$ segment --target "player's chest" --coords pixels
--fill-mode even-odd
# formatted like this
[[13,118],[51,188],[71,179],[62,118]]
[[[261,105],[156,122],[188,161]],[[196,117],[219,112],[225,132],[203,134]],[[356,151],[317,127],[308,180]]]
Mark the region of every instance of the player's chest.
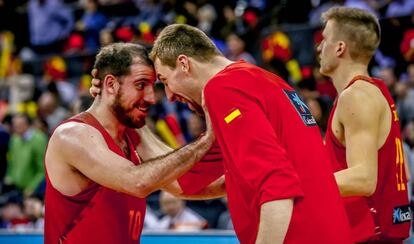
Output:
[[128,143],[125,141],[116,141],[116,143],[119,148],[123,153],[125,156],[125,157],[129,159],[130,157],[130,149]]

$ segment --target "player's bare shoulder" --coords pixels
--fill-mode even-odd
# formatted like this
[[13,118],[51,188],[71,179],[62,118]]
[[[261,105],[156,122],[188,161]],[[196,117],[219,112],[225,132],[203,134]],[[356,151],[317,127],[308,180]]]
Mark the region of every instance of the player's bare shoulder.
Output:
[[[45,166],[50,180],[53,187],[63,194],[66,195],[73,195],[79,192],[89,184],[90,180],[80,173],[77,167],[76,163],[88,150],[97,141],[92,138],[97,137],[102,137],[96,129],[84,123],[72,122],[68,122],[58,126],[50,138],[48,147],[45,156]],[[103,138],[97,140],[99,141],[103,140]]]
[[70,149],[71,146],[78,145],[87,144],[87,139],[91,140],[95,137],[101,137],[100,133],[93,127],[89,125],[83,123],[75,122],[68,122],[58,126],[55,130],[50,139],[49,144],[48,151],[51,150],[58,149],[61,154],[66,150]]
[[379,88],[372,84],[363,80],[359,80],[349,87],[342,92],[338,97],[338,104],[337,109],[341,118],[349,119],[356,115],[364,116],[381,116],[387,103]]

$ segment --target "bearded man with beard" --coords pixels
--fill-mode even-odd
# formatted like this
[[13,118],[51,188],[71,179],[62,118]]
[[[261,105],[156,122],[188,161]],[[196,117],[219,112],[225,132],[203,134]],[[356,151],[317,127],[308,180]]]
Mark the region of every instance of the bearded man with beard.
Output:
[[[210,126],[207,122],[207,131],[197,141],[161,157],[148,159],[149,155],[157,155],[144,142],[136,129],[144,126],[149,104],[154,104],[154,90],[155,72],[145,48],[135,44],[117,43],[105,47],[97,54],[94,68],[98,70],[97,76],[101,81],[101,94],[96,97],[92,105],[88,110],[73,117],[59,125],[51,136],[45,156],[46,178],[47,182],[45,202],[45,243],[138,243],[142,228],[145,214],[145,196],[162,187],[173,189],[177,195],[177,184],[174,180],[192,167],[196,161],[200,161],[215,140]],[[210,191],[209,198],[213,195]]]

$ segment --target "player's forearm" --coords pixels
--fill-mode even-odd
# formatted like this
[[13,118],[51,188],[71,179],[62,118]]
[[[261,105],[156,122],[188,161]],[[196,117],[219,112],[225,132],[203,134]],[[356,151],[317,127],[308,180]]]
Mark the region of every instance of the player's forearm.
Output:
[[293,211],[293,199],[282,199],[264,203],[261,207],[260,221],[256,244],[282,244],[285,238]]
[[182,194],[181,197],[182,198],[189,200],[205,200],[219,198],[226,196],[226,193],[224,176],[223,176],[218,179],[209,185],[198,192],[196,193],[198,194],[188,195]]
[[334,174],[341,196],[345,197],[348,196],[371,196],[375,192],[376,186],[376,177],[371,176],[370,174],[365,171],[368,171],[362,167],[364,166],[355,166],[350,168],[339,171]]
[[144,162],[134,169],[131,176],[135,185],[136,194],[143,197],[171,182],[190,169],[195,163],[201,159],[211,146],[214,140],[213,136],[207,135],[198,139],[198,140],[179,149],[171,152],[166,155],[149,160]]
[[173,151],[173,149],[167,146],[164,142],[160,141],[154,133],[146,126],[143,127],[137,130],[137,131],[140,136],[141,141],[137,148],[137,151],[140,156],[140,158],[144,160],[144,161],[164,155]]
[[218,179],[207,186],[195,194],[190,195],[188,194],[183,193],[183,192],[180,186],[177,181],[175,181],[163,187],[163,190],[167,191],[176,196],[182,199],[191,200],[206,200],[224,197],[226,195],[225,184],[224,176],[223,176]]

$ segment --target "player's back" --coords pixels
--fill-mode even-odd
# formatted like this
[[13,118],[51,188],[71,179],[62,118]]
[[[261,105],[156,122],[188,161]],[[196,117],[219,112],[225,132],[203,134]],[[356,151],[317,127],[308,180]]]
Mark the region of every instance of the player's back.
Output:
[[268,102],[268,115],[275,131],[284,145],[288,155],[296,170],[301,181],[304,194],[304,198],[295,203],[295,207],[291,222],[292,227],[297,225],[298,232],[293,231],[289,231],[286,237],[286,243],[349,243],[349,229],[346,216],[327,153],[325,150],[319,128],[309,109],[294,90],[282,84],[275,82],[272,74],[266,74],[267,81],[263,81],[265,89],[272,92],[265,93],[269,96],[263,100]]
[[[248,93],[248,97],[256,103],[266,116],[273,130],[267,133],[275,134],[298,176],[304,197],[295,199],[293,213],[284,243],[351,243],[348,223],[344,209],[328,158],[327,154],[323,145],[322,138],[318,127],[306,104],[302,101],[297,93],[281,79],[273,74],[248,63],[238,62],[225,69],[226,77],[217,77],[222,79],[213,82],[222,82],[221,87],[228,87],[239,92]],[[253,201],[242,203],[242,199],[234,194],[248,194],[243,192],[251,190],[251,195],[255,195],[256,189],[250,189],[246,187],[240,187],[236,193],[228,192],[230,210],[248,213]],[[238,173],[237,162],[234,162],[235,168],[227,169],[232,172],[226,175],[226,182],[236,189],[243,184],[231,176]],[[231,198],[240,200],[234,204]],[[215,84],[210,84],[206,89],[210,89]],[[226,161],[235,161],[227,157]],[[234,220],[235,229],[238,223]],[[241,113],[240,118],[243,118],[243,110]],[[225,155],[227,149],[223,147]],[[251,240],[246,237],[247,243]],[[261,156],[265,158],[266,154]]]

